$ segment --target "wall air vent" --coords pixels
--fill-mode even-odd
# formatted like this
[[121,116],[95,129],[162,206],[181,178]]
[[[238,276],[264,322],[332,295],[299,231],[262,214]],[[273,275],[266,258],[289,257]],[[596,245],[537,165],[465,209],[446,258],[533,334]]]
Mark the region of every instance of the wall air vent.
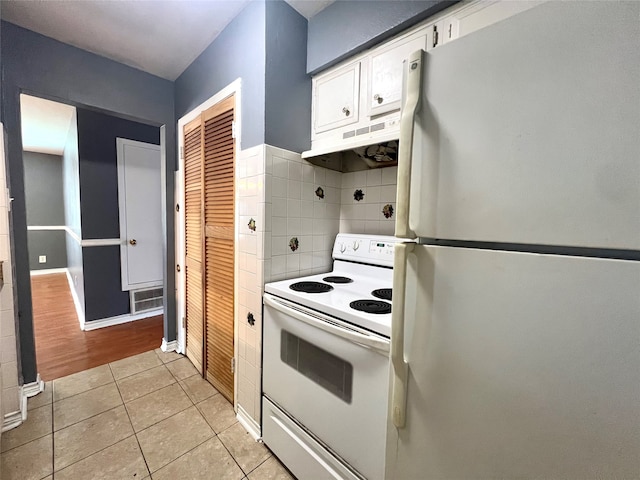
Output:
[[343,135],[343,139],[351,138],[355,136],[355,130],[351,130],[353,131],[344,132]]
[[131,297],[131,313],[133,314],[158,309],[163,306],[163,288],[155,288],[140,290],[134,290],[130,292]]

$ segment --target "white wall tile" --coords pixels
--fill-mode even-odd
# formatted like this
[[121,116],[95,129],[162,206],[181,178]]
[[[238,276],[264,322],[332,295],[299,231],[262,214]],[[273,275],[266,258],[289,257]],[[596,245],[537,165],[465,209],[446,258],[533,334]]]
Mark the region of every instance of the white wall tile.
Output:
[[300,217],[303,219],[307,218],[308,219],[314,218],[313,217],[313,205],[314,205],[312,201],[311,201],[304,200],[300,202]]
[[287,204],[287,216],[290,217],[301,217],[301,201],[296,199],[288,199]]
[[294,218],[290,217],[287,220],[287,236],[296,236],[300,235],[301,229],[301,222],[299,217]]
[[17,361],[16,340],[15,336],[9,336],[1,339],[0,341],[1,357],[1,361],[3,365],[6,363]]
[[288,198],[293,199],[301,199],[301,182],[296,180],[289,180],[288,183]]
[[282,197],[286,198],[288,190],[288,180],[284,178],[273,176],[272,179],[272,198],[278,197]]
[[288,178],[292,180],[302,181],[303,177],[302,172],[303,174],[303,169],[301,164],[297,162],[289,161],[288,166]]
[[286,273],[286,255],[281,255],[277,256],[272,256],[271,263],[271,275],[277,275]]
[[391,203],[391,202],[395,203],[396,199],[396,185],[384,185],[380,187],[380,201],[383,203]]
[[275,177],[288,178],[288,164],[289,162],[285,159],[281,157],[273,156],[273,165],[272,170],[274,178]]
[[393,167],[388,167],[380,169],[382,177],[381,178],[381,185],[397,185],[397,166]]
[[333,170],[327,170],[326,173],[326,185],[329,187],[334,187],[341,188],[341,173]]
[[314,171],[314,166],[313,166],[309,164],[303,164],[302,167],[302,181],[306,183],[314,183],[315,178]]
[[[289,239],[286,235],[272,235],[272,258],[276,257],[274,256],[286,255],[288,249],[288,245]],[[287,219],[282,219],[285,221]]]
[[[287,217],[278,217],[274,216],[272,219],[272,232],[273,236],[286,235],[287,233]],[[284,210],[286,211],[286,206]]]
[[381,173],[381,169],[371,169],[367,171],[366,172],[366,185],[369,186],[377,186],[381,185],[381,180],[382,178]]
[[3,389],[5,389],[16,386],[18,385],[18,381],[17,358],[12,361],[2,362],[2,383]]
[[325,185],[326,185],[326,172],[329,170],[320,167],[316,167],[314,177],[315,175],[315,183],[320,186]]
[[[3,412],[5,415],[20,410],[20,402],[19,387],[17,386],[5,388],[4,387],[2,392],[3,398]],[[5,365],[3,365],[2,369],[4,374]]]
[[[15,337],[15,323],[14,314],[12,306],[9,306],[9,308],[6,308],[0,312],[0,320],[1,324],[0,329],[0,335],[2,335],[2,338],[9,336]],[[0,305],[4,308],[7,305],[5,304]]]
[[302,183],[301,200],[306,201],[313,202],[319,200],[315,192],[319,185],[315,183]]
[[272,215],[275,217],[287,217],[287,211],[288,199],[284,197],[282,198],[274,197],[272,203]]

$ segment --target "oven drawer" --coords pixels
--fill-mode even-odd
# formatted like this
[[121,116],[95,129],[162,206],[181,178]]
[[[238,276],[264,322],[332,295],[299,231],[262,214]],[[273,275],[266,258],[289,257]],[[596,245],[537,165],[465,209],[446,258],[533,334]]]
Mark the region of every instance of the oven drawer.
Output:
[[299,480],[334,480],[338,479],[353,480],[362,480],[340,461],[301,428],[281,410],[264,396],[262,400],[263,418],[262,434],[264,442]]
[[265,293],[263,356],[263,389],[265,394],[361,474],[371,480],[383,478],[389,377],[388,339],[362,331],[353,333],[346,324]]

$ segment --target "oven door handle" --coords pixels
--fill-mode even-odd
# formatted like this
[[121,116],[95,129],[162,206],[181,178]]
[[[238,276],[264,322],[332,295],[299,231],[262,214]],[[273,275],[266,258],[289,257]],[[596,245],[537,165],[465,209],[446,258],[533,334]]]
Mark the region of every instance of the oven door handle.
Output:
[[390,346],[388,341],[362,333],[346,329],[332,322],[318,318],[314,315],[303,312],[284,302],[276,299],[268,293],[263,296],[265,305],[275,309],[285,314],[295,318],[309,325],[357,344],[377,351],[386,355],[389,353]]

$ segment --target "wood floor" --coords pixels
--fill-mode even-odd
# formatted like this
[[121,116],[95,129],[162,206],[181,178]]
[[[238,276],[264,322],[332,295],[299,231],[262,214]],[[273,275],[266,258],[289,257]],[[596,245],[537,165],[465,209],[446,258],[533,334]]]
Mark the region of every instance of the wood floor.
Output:
[[86,332],[80,329],[66,274],[54,274],[31,277],[37,366],[42,379],[48,381],[151,350],[160,346],[163,335],[163,317],[159,316]]

